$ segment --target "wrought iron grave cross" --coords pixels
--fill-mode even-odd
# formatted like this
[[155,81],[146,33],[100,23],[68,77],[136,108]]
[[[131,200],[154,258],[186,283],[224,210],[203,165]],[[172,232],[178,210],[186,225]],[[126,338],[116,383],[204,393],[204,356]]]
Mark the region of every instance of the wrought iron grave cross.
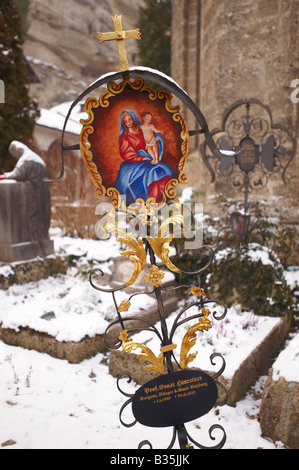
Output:
[[[183,228],[185,224],[182,205],[176,196],[175,185],[188,182],[184,171],[188,156],[189,135],[195,135],[194,131],[189,132],[179,106],[171,105],[172,93],[191,109],[201,127],[213,156],[219,158],[223,156],[213,140],[203,115],[187,94],[170,78],[154,70],[144,67],[129,68],[125,50],[125,39],[140,39],[139,29],[132,31],[122,31],[121,16],[112,17],[116,31],[108,33],[98,33],[99,42],[117,40],[121,71],[103,75],[83,92],[72,105],[66,118],[64,129],[74,107],[86,97],[84,108],[89,117],[80,121],[83,126],[80,135],[79,146],[84,163],[97,189],[96,195],[99,199],[107,195],[111,200],[111,209],[102,213],[100,219],[107,220],[103,227],[104,232],[117,235],[117,240],[129,248],[120,254],[129,259],[135,268],[132,276],[125,284],[107,288],[99,281],[105,273],[99,267],[89,273],[90,284],[96,290],[112,294],[117,316],[107,327],[104,337],[106,346],[111,350],[120,348],[127,353],[139,348],[141,352],[138,358],[150,363],[143,368],[158,375],[132,394],[122,390],[120,383],[125,376],[131,381],[131,374],[125,370],[118,376],[117,387],[123,395],[129,398],[121,407],[119,417],[124,427],[130,427],[138,423],[152,427],[173,427],[173,433],[169,448],[173,447],[177,437],[182,450],[193,446],[205,448],[191,437],[184,424],[207,414],[214,405],[222,406],[226,403],[228,395],[224,385],[217,381],[225,369],[225,361],[221,354],[213,353],[210,357],[211,366],[215,366],[214,358],[221,361],[219,371],[210,375],[200,370],[188,369],[189,364],[196,358],[197,353],[188,353],[195,344],[197,331],[203,333],[212,327],[212,318],[217,321],[226,317],[227,309],[220,301],[206,298],[204,291],[198,286],[193,286],[190,292],[195,298],[179,309],[171,326],[166,321],[165,297],[171,292],[190,287],[183,285],[169,287],[162,284],[165,274],[159,267],[162,262],[172,272],[196,276],[199,284],[199,274],[210,266],[215,255],[211,247],[198,244],[199,260],[203,251],[207,251],[208,261],[194,272],[184,272],[171,262],[169,245],[175,236],[174,226]],[[154,294],[157,303],[158,325],[143,317],[122,313],[130,310],[132,296]],[[140,123],[146,115],[153,117],[162,127],[155,134],[155,151],[151,157]],[[117,292],[132,287],[140,274],[149,269],[142,279],[154,286],[131,293],[129,297],[118,303]],[[157,355],[149,347],[130,336],[143,331],[154,333],[160,347]],[[179,356],[175,354],[178,328],[193,320],[197,320],[183,335]],[[222,426],[215,424],[209,428],[210,439],[214,440],[213,433],[216,428],[222,432],[219,443],[209,448],[222,448],[226,440],[226,434]],[[127,165],[130,156],[124,150],[130,140],[134,140],[133,167]],[[122,419],[123,411],[131,404],[134,421],[129,424]],[[89,95],[105,83],[107,88],[98,99]],[[152,81],[162,87],[158,92],[144,84],[144,80]],[[73,149],[64,145],[62,136],[62,169],[58,179],[63,176],[63,151]],[[138,447],[152,446],[149,441],[143,440]],[[118,221],[122,222],[122,215],[126,216],[127,230]],[[154,174],[152,179],[139,176],[143,174]],[[151,390],[150,399],[146,398],[147,390]],[[131,171],[132,178],[126,182]],[[132,226],[138,229],[132,233]],[[214,311],[208,308],[210,303]],[[154,392],[157,388],[157,398]]]

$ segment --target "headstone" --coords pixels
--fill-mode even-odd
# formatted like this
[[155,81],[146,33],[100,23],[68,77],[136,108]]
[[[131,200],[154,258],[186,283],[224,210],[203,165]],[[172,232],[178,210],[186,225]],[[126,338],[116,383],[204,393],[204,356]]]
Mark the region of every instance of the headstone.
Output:
[[17,164],[12,172],[6,173],[0,179],[0,261],[8,263],[18,261],[31,259],[40,256],[46,256],[54,253],[53,241],[50,240],[48,234],[51,215],[51,207],[49,186],[43,180],[49,176],[46,166],[42,159],[25,145],[17,141],[10,143],[9,152],[16,158]]

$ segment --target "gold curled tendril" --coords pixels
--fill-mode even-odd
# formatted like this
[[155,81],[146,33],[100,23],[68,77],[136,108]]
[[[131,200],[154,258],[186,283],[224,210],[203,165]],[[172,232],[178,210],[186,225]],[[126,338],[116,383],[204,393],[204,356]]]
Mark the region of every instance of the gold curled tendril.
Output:
[[180,356],[180,367],[183,369],[187,369],[189,363],[193,361],[197,357],[198,351],[192,354],[188,354],[191,348],[195,345],[196,341],[196,332],[199,331],[203,332],[205,330],[209,330],[212,326],[210,321],[208,317],[211,313],[209,309],[205,308],[202,308],[203,317],[199,318],[198,322],[189,329],[185,335],[182,341]]
[[166,236],[169,232],[169,226],[179,224],[177,225],[182,225],[184,221],[184,218],[181,212],[181,204],[177,198],[174,202],[175,210],[173,214],[162,223],[158,231],[158,237],[153,237],[147,236],[146,238],[152,248],[154,252],[172,272],[180,273],[182,271],[172,263],[169,258],[170,244],[174,237],[173,233],[167,236]]
[[184,220],[182,213],[182,203],[178,200],[180,199],[176,199],[173,203],[175,209],[172,215],[164,221],[159,229],[158,233],[158,237],[161,238],[165,237],[165,236],[169,231],[169,227],[170,225],[183,224]]
[[128,287],[134,283],[140,274],[144,269],[146,265],[146,252],[143,245],[143,240],[139,236],[137,240],[133,238],[131,234],[127,233],[119,227],[115,221],[115,209],[112,209],[108,215],[108,220],[103,229],[110,233],[114,233],[121,236],[117,237],[117,241],[126,245],[130,248],[120,253],[123,256],[127,257],[133,263],[134,267],[134,271],[132,276],[125,286]]
[[170,248],[170,244],[174,236],[175,235],[170,235],[169,237],[165,238],[156,238],[148,236],[146,238],[149,243],[151,246],[154,252],[172,272],[175,272],[180,273],[181,271],[173,264],[169,258]]
[[119,338],[123,343],[122,348],[124,352],[131,352],[136,349],[140,348],[143,353],[137,356],[140,361],[147,361],[152,364],[144,366],[144,370],[155,373],[158,375],[164,375],[164,356],[162,351],[158,357],[145,345],[141,343],[134,342],[131,338],[128,338],[127,334],[128,330],[121,330]]

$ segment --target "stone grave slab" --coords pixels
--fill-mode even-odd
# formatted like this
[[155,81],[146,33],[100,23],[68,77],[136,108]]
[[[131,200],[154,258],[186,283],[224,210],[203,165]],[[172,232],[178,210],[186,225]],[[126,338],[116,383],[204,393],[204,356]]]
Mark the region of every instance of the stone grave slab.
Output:
[[[225,374],[218,379],[226,388],[228,392],[228,405],[232,406],[244,396],[250,387],[260,375],[264,374],[268,371],[271,360],[278,352],[285,339],[290,327],[290,321],[286,316],[280,319],[277,319],[277,323],[263,339],[257,347],[253,349],[235,371],[231,379],[225,378]],[[145,370],[143,362],[138,359],[137,354],[125,352],[118,350],[111,350],[109,360],[109,370],[110,374],[116,377],[123,371],[128,371],[135,382],[141,385],[154,378],[156,375]],[[212,374],[214,371],[204,371]],[[196,367],[191,368],[196,369]]]
[[11,286],[15,284],[21,285],[30,282],[35,282],[41,279],[66,273],[68,268],[68,263],[66,259],[62,257],[54,255],[50,255],[44,258],[38,257],[24,262],[4,263],[0,263],[0,289],[6,290]]
[[[8,328],[4,328],[0,322],[0,340],[7,344],[35,350],[39,352],[48,354],[59,359],[64,359],[71,363],[78,363],[91,356],[101,353],[107,352],[108,348],[105,343],[104,338],[104,334],[96,334],[92,337],[87,335],[79,341],[60,341],[46,332],[38,331],[29,327],[19,327],[18,329]],[[156,306],[149,309],[133,313],[127,316],[135,317],[137,316],[155,323],[158,319],[158,312]],[[176,309],[178,300],[176,295],[171,295],[165,301],[165,314],[168,315]],[[112,327],[107,336],[107,340],[112,344],[118,342],[119,331],[119,327]],[[144,323],[133,320],[126,323],[129,327],[138,327]]]

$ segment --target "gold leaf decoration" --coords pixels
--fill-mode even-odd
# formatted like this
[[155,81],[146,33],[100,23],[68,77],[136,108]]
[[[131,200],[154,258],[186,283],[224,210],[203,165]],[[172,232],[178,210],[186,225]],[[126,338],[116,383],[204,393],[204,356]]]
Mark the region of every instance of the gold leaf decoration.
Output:
[[182,205],[178,198],[173,203],[174,207],[174,211],[172,215],[169,217],[162,223],[160,228],[158,232],[158,238],[164,238],[168,233],[169,235],[169,226],[172,225],[182,225],[184,222],[184,218],[182,212]]
[[193,361],[197,356],[198,352],[192,353],[193,354],[188,354],[191,348],[195,345],[196,341],[196,331],[202,331],[206,330],[206,331],[212,327],[211,323],[208,317],[211,313],[209,309],[205,308],[202,308],[203,317],[199,318],[198,322],[189,329],[185,335],[182,341],[181,351],[180,356],[180,367],[183,369],[187,369],[189,363]]
[[191,293],[196,296],[201,297],[205,296],[205,294],[204,290],[199,287],[192,287],[191,289]]
[[125,244],[131,248],[120,253],[121,255],[126,257],[130,259],[134,266],[134,271],[132,276],[130,280],[126,283],[126,287],[130,286],[135,282],[139,275],[144,269],[146,264],[146,253],[143,244],[142,238],[140,237],[136,240],[127,233],[126,236],[120,237],[116,240]]
[[146,238],[149,243],[151,246],[154,252],[172,272],[175,272],[180,273],[181,271],[173,264],[169,258],[170,247],[169,246],[174,236],[170,235],[169,237],[165,238],[158,238],[147,236]]
[[130,308],[131,304],[129,300],[128,299],[124,299],[120,304],[118,308],[118,312],[121,312],[126,311]]
[[[136,240],[133,236],[122,229],[117,224],[117,210],[114,206],[107,216],[108,220],[104,227],[107,232],[118,235],[117,241],[121,242],[130,248],[120,254],[130,259],[134,266],[134,271],[130,280],[126,283],[126,287],[132,285],[136,280],[139,275],[144,269],[146,265],[146,253],[141,236]],[[146,236],[146,239],[152,248],[156,256],[160,258],[170,271],[179,273],[182,271],[174,265],[169,258],[170,248],[170,244],[175,235],[169,233],[169,229],[171,225],[182,225],[184,220],[181,210],[182,205],[178,199],[174,201],[174,209],[173,214],[164,221],[159,228],[157,237]],[[139,210],[143,224],[151,224],[156,221],[155,213],[150,204],[141,204]],[[146,280],[153,283],[154,286],[159,287],[165,274],[155,266],[151,266],[150,273],[143,278]]]
[[127,334],[128,330],[121,330],[119,338],[123,343],[122,348],[124,352],[131,352],[136,349],[140,348],[142,353],[136,357],[141,361],[147,361],[152,364],[144,366],[144,370],[155,373],[158,375],[164,375],[164,356],[162,352],[160,353],[158,357],[145,345],[141,343],[134,342],[131,338],[128,338]]

